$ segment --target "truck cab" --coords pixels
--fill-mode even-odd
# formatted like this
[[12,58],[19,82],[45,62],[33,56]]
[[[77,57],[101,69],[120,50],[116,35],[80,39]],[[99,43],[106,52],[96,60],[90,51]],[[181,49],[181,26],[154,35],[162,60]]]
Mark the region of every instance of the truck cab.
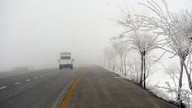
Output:
[[60,70],[64,68],[68,68],[73,69],[73,63],[74,59],[71,58],[71,53],[69,52],[62,52],[61,54],[60,52],[59,66],[59,68]]

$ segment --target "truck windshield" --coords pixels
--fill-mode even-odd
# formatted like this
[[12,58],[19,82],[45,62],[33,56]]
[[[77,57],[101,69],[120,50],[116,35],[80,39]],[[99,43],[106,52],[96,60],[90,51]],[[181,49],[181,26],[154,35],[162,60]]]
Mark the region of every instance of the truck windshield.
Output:
[[67,59],[71,59],[71,56],[61,56],[60,60],[61,59],[62,60]]

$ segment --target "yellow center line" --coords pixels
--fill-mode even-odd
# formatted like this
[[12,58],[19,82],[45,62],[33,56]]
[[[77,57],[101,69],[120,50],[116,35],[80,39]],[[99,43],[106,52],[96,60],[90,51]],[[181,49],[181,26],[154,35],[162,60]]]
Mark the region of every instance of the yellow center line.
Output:
[[63,102],[64,103],[62,103],[60,108],[67,108],[68,105],[71,99],[74,92],[82,77],[83,73],[82,71],[78,76],[77,78],[70,89],[65,98]]

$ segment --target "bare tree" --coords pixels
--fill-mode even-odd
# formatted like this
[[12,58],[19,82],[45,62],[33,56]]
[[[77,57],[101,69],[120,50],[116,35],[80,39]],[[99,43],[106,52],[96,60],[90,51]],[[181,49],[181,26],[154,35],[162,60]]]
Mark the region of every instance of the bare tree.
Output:
[[127,40],[131,42],[133,46],[133,48],[137,50],[141,56],[141,67],[140,80],[140,84],[141,86],[143,82],[143,87],[146,88],[146,82],[145,84],[146,74],[146,64],[145,57],[147,53],[148,53],[155,48],[157,48],[157,36],[155,34],[151,34],[151,33],[145,31],[145,27],[143,25],[144,21],[145,21],[143,17],[138,16],[134,15],[129,14],[131,13],[126,13],[124,10],[122,16],[117,22],[124,27],[125,27],[125,32],[121,33],[120,39],[121,38],[128,38]]
[[133,43],[133,48],[137,50],[140,53],[141,57],[141,73],[140,78],[140,82],[141,86],[143,81],[143,83],[144,89],[146,86],[146,81],[145,83],[146,77],[146,55],[151,51],[157,47],[156,37],[153,35],[145,33],[139,33],[141,34],[136,33],[138,34],[133,35],[131,39],[132,45]]
[[116,37],[113,37],[113,39],[111,41],[112,46],[120,57],[120,65],[121,63],[120,67],[120,71],[125,73],[124,74],[124,75],[128,74],[126,72],[126,59],[128,48],[127,42]]
[[[165,71],[169,76],[172,81],[172,84],[169,84],[171,83],[167,81],[165,82],[167,86],[166,87],[158,86],[160,85],[155,85],[157,88],[164,89],[169,93],[170,93],[173,99],[176,100],[178,99],[174,97],[177,96],[178,92],[179,92],[178,89],[177,81],[179,80],[179,77],[176,75],[177,71],[181,71],[177,68],[175,70],[175,66],[172,66],[172,68],[168,67],[168,68],[166,67],[162,64],[165,70]],[[185,89],[180,88],[182,89],[180,89],[181,95],[180,99],[181,98],[184,104],[185,103],[189,108],[191,107],[190,103],[191,105],[192,100],[191,98],[192,94],[191,92]],[[183,103],[180,107],[182,107],[180,108],[184,107]]]
[[139,58],[137,57],[141,56],[134,50],[130,50],[127,55],[127,61],[128,59],[127,66],[127,70],[129,73],[129,75],[131,79],[132,80],[138,83],[139,83],[140,68],[140,62],[141,62]]
[[145,4],[139,3],[142,5],[143,5],[153,11],[156,15],[156,16],[149,17],[151,16],[139,16],[137,17],[142,17],[143,20],[144,18],[143,25],[144,26],[149,28],[147,29],[155,30],[160,35],[165,37],[162,40],[162,44],[160,48],[164,50],[166,51],[164,52],[169,52],[173,54],[173,58],[175,56],[178,56],[180,59],[180,73],[178,91],[178,101],[181,107],[182,101],[180,97],[180,91],[182,86],[183,70],[184,68],[187,75],[189,87],[189,88],[192,92],[192,88],[191,77],[186,65],[185,61],[187,57],[191,52],[192,36],[192,12],[191,12],[187,10],[182,10],[178,13],[173,13],[169,11],[167,3],[166,4],[165,0],[162,0],[164,7],[160,7],[157,3],[153,1],[149,1]]
[[[116,53],[112,47],[107,47],[104,49],[104,57],[105,57],[105,60],[107,60],[108,63],[107,65],[108,65],[108,69],[113,69],[114,70],[115,67],[115,57],[116,57]],[[105,62],[106,62],[106,61]]]

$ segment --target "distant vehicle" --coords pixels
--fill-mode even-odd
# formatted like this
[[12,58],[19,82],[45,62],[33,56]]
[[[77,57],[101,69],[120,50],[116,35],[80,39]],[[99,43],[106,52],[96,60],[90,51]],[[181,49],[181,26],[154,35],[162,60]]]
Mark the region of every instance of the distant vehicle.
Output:
[[59,69],[61,70],[63,68],[68,68],[73,69],[73,65],[74,59],[71,58],[71,52],[61,52],[60,55],[60,59],[58,60],[59,62]]

